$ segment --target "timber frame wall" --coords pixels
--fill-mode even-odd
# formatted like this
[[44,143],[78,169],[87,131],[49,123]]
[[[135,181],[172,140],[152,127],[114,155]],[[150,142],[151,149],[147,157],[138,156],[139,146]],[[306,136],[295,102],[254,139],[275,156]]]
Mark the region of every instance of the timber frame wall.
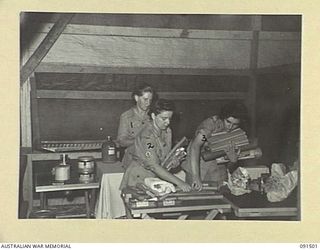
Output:
[[[42,55],[37,55],[36,51],[40,48],[41,44],[29,59],[33,56],[37,62],[31,63],[31,68],[35,68],[34,72],[74,73],[134,74],[193,75],[206,75],[217,76],[221,75],[248,76],[250,80],[249,85],[249,90],[247,93],[239,92],[192,92],[159,92],[160,97],[177,100],[205,100],[216,99],[214,100],[240,99],[245,100],[247,106],[250,110],[251,120],[251,131],[254,136],[256,132],[255,123],[256,112],[255,108],[256,96],[257,74],[272,72],[286,72],[294,71],[299,65],[295,64],[284,66],[265,68],[258,68],[258,62],[259,40],[264,39],[273,39],[296,40],[297,36],[296,32],[287,32],[275,33],[271,35],[267,32],[261,32],[261,16],[252,16],[252,31],[237,31],[233,32],[221,31],[208,31],[207,37],[202,37],[195,33],[183,39],[242,39],[250,41],[251,46],[250,51],[250,64],[248,69],[199,69],[173,68],[111,67],[70,64],[41,62],[52,46],[46,45],[50,42],[43,41]],[[21,146],[26,147],[32,147],[32,131],[34,137],[39,138],[39,129],[36,100],[41,98],[92,99],[118,99],[129,100],[131,92],[97,91],[90,91],[86,92],[80,91],[40,90],[35,89],[35,78],[33,73],[29,71],[29,75],[23,74],[23,80],[21,90],[21,131],[22,135]],[[145,32],[133,35],[144,37],[160,37],[181,38],[181,29],[170,29],[169,33],[163,29],[153,29],[159,31],[152,33],[146,29]],[[79,25],[66,25],[66,18],[63,24],[57,22],[56,25],[60,25],[60,30],[54,34],[56,40],[61,33],[80,32],[76,30]],[[112,35],[131,36],[129,27],[119,31],[122,34],[115,34],[113,29]],[[46,36],[48,37],[53,28],[49,25],[45,29],[51,29]],[[34,117],[31,117],[30,105],[34,108],[33,113]],[[112,27],[103,27],[104,30],[112,29]],[[47,40],[51,41],[50,36]],[[144,31],[143,27],[140,31]]]

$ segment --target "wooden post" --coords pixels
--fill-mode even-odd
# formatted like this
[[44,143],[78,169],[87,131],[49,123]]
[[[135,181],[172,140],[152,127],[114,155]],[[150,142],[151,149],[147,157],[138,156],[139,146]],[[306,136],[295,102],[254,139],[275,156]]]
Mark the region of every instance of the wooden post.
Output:
[[34,75],[33,74],[31,78],[30,76],[31,93],[30,91],[31,105],[31,119],[32,137],[32,146],[33,148],[38,145],[40,144],[40,130],[39,117],[38,104],[36,88],[36,83]]
[[23,193],[24,201],[25,199],[28,203],[28,216],[32,210],[33,206],[33,173],[32,158],[32,154],[28,154],[27,157],[27,162],[25,174],[23,182]]
[[256,96],[257,74],[256,72],[258,65],[259,33],[261,31],[262,23],[262,17],[260,16],[253,16],[252,19],[252,25],[253,35],[251,43],[250,56],[250,75],[249,77],[250,81],[250,85],[248,106],[250,110],[251,117],[251,122],[250,126],[251,136],[253,138],[255,138],[256,134]]
[[27,148],[32,146],[31,126],[31,122],[30,93],[30,82],[28,79],[22,87],[21,85],[20,92],[20,121],[21,139],[21,143],[20,141],[21,147]]

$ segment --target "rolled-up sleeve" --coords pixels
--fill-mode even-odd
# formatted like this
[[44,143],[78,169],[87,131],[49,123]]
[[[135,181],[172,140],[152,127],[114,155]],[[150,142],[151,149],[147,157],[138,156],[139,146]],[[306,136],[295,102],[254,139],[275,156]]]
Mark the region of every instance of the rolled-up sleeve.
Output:
[[204,120],[198,127],[195,134],[197,136],[198,134],[202,134],[200,135],[203,136],[203,140],[205,140],[210,137],[211,134],[213,129],[212,119],[211,118],[207,118],[209,119]]

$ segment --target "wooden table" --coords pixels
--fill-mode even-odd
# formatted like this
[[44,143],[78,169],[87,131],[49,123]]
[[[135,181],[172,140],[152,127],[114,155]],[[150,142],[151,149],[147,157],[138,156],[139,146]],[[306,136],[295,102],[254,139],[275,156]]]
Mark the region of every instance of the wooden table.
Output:
[[[34,172],[34,162],[43,162],[44,167],[46,161],[59,161],[62,153],[56,153],[40,151],[35,150],[31,150],[31,148],[21,148],[21,155],[26,156],[26,162],[25,171],[22,183],[23,189],[22,187],[23,192],[22,196],[24,200],[28,202],[28,213],[30,213],[33,208],[33,203],[34,199],[33,198],[34,182],[33,178]],[[88,156],[92,156],[96,159],[101,159],[101,152],[93,151],[89,151],[85,152],[67,152],[68,158],[71,159],[78,159],[78,157]]]
[[212,192],[209,194],[205,194],[206,192],[199,193],[193,192],[195,193],[179,193],[173,194],[162,200],[152,200],[152,199],[140,201],[132,198],[128,198],[127,194],[123,194],[123,198],[127,209],[127,218],[133,218],[140,217],[145,214],[152,215],[156,214],[160,214],[164,217],[173,216],[177,216],[177,219],[187,219],[192,213],[197,212],[208,212],[203,219],[207,220],[211,220],[215,218],[217,214],[221,213],[227,213],[231,212],[231,206],[229,202],[220,194],[212,194]]
[[41,174],[36,176],[36,180],[35,191],[40,194],[40,209],[48,209],[46,193],[49,192],[70,191],[75,190],[83,190],[85,200],[86,210],[86,218],[90,218],[93,214],[95,203],[95,195],[96,191],[100,186],[99,182],[95,181],[94,182],[84,183],[80,182],[77,174],[71,176],[70,180],[61,183],[54,181],[53,176]]
[[294,190],[288,198],[280,202],[269,202],[266,196],[266,194],[262,194],[258,192],[252,191],[251,193],[238,196],[236,196],[229,194],[224,194],[225,198],[229,201],[232,208],[236,217],[241,218],[263,218],[268,219],[286,217],[290,217],[297,220],[299,216],[299,206],[297,197],[297,190]]

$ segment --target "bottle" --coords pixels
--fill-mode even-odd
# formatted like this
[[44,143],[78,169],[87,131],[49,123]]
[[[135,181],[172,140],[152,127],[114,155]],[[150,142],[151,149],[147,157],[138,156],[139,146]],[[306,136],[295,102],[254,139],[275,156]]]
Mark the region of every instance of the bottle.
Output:
[[116,146],[111,137],[112,136],[107,136],[107,140],[102,144],[102,161],[108,163],[113,163],[117,161],[116,152]]

